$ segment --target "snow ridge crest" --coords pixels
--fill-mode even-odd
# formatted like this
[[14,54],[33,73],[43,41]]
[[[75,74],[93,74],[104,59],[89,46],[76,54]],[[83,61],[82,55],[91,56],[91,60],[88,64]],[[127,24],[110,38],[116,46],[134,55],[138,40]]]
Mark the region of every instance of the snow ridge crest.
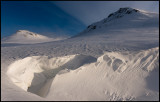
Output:
[[[99,21],[103,24],[104,24],[115,19],[121,18],[122,17],[126,15],[129,15],[134,13],[141,12],[139,10],[128,7],[123,7],[125,8],[121,8],[117,11],[108,15],[108,17],[101,21]],[[96,23],[98,22],[94,23],[90,25],[87,27],[87,31],[89,31],[95,29],[96,29]]]

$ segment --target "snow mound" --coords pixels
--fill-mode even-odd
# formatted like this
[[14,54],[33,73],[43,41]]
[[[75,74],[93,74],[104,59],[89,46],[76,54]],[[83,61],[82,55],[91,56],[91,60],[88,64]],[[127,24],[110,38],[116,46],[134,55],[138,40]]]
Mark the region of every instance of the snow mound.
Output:
[[104,62],[108,65],[107,66],[113,69],[113,71],[119,72],[120,73],[124,71],[128,68],[134,67],[132,68],[136,67],[132,65],[136,65],[138,66],[144,70],[150,72],[148,71],[152,71],[155,67],[156,66],[156,68],[158,68],[158,64],[157,66],[155,65],[152,66],[152,64],[153,64],[157,63],[159,59],[159,55],[158,48],[154,48],[146,51],[142,51],[138,53],[132,53],[132,54],[129,52],[108,52],[106,53],[102,56],[98,58],[98,62]]
[[10,65],[8,69],[7,74],[13,82],[15,84],[26,91],[34,93],[48,100],[115,100],[113,101],[122,100],[158,100],[159,94],[159,77],[157,77],[159,74],[159,47],[154,48],[147,50],[143,50],[139,52],[134,51],[118,52],[106,52],[101,56],[97,59],[91,56],[81,55],[72,55],[61,57],[48,58],[47,56],[35,56],[29,57],[16,61]]
[[55,38],[57,39],[47,37],[39,34],[35,33],[25,30],[18,30],[16,33],[10,36],[3,39],[2,38],[2,43],[15,43],[26,44],[30,44],[39,43],[53,41],[61,40],[63,39]]
[[[59,57],[53,58],[49,58],[46,56],[35,56],[29,57],[16,61],[12,64],[9,66],[9,70],[7,72],[8,75],[15,84],[26,91],[28,91],[34,93],[43,97],[44,96],[45,96],[49,89],[49,84],[53,79],[57,73],[65,73],[65,69],[67,69],[67,71],[76,69],[85,64],[90,63],[96,61],[96,58],[90,56],[82,55],[71,55],[69,56]],[[60,71],[63,70],[64,70],[64,71]]]
[[138,52],[106,52],[105,54],[98,58],[97,62],[89,64],[85,66],[80,67],[80,68],[68,73],[65,73],[61,75],[57,75],[54,80],[51,86],[51,90],[48,94],[46,98],[50,100],[83,100],[94,101],[98,100],[109,101],[116,101],[139,100],[159,100],[159,66],[159,48],[152,48],[154,49],[145,50]]

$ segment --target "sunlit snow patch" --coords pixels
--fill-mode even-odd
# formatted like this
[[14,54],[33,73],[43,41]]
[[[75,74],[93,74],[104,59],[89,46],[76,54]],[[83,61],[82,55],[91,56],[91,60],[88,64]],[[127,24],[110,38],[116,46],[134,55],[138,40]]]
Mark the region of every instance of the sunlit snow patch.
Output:
[[50,58],[46,57],[48,56],[35,56],[29,57],[19,60],[16,61],[10,65],[8,70],[7,73],[11,80],[18,86],[26,91],[28,91],[36,94],[43,97],[46,95],[49,89],[53,79],[56,75],[56,74],[60,72],[61,74],[70,71],[68,70],[72,70],[76,69],[85,64],[91,63],[96,61],[96,58],[90,56],[82,55],[69,55],[69,56]]

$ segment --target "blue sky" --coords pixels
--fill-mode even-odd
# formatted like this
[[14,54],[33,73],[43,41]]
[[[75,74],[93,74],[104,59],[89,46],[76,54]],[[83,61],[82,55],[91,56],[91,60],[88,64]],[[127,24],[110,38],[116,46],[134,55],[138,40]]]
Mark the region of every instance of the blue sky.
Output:
[[79,32],[85,28],[86,26],[80,21],[74,17],[73,17],[67,13],[62,10],[54,4],[48,1],[16,1],[2,1],[1,4],[1,31],[2,37],[7,36],[14,33],[18,30],[27,30],[45,35],[55,35],[53,36],[60,35],[65,35],[63,34],[69,35],[73,35]]
[[152,12],[159,12],[159,1],[1,1],[1,36],[2,38],[6,36],[8,36],[14,33],[18,30],[27,30],[41,34],[53,37],[56,36],[61,36],[65,35],[72,36],[77,34],[83,30],[85,29],[85,27],[108,16],[111,13],[116,11],[117,10],[121,7],[130,7],[144,10]]

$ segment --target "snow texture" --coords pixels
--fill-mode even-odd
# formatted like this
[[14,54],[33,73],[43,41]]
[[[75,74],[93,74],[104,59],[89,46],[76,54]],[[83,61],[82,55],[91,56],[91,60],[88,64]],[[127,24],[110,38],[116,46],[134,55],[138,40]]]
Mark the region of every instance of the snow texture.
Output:
[[[92,24],[79,34],[78,35],[68,39],[57,41],[53,41],[42,43],[33,44],[11,43],[2,43],[1,46],[1,90],[1,100],[16,101],[55,101],[59,100],[66,101],[78,101],[82,100],[89,101],[94,101],[98,100],[105,101],[159,101],[159,14],[153,13],[131,8],[120,8],[119,10],[111,14],[106,18],[96,23]],[[34,36],[44,39],[45,37],[37,35],[30,35],[25,31],[20,31],[21,33],[17,32],[18,37],[14,36],[16,40],[19,38],[20,34],[25,35],[27,34],[27,38],[32,39]]]

